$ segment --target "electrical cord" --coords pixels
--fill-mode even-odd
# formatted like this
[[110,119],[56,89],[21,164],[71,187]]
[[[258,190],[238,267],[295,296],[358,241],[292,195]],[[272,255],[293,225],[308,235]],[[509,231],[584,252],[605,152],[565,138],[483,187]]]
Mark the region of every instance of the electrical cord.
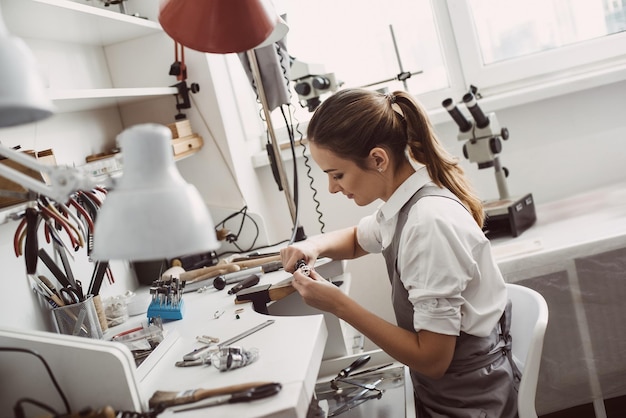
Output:
[[[302,155],[306,169],[306,174],[309,181],[309,187],[313,193],[312,198],[315,204],[315,211],[318,215],[317,218],[320,225],[320,232],[323,233],[326,225],[323,219],[323,214],[320,208],[320,201],[317,199],[318,191],[314,185],[314,178],[311,173],[312,171],[312,167],[310,163],[310,157],[306,154],[307,148],[304,139],[304,134],[300,130],[300,124],[294,113],[294,106],[289,105],[290,112],[293,118],[296,122],[295,126],[292,127],[293,131],[299,135],[299,142],[302,149]],[[291,134],[295,137],[295,134]]]
[[288,119],[283,107],[281,104],[280,108],[283,119],[287,128],[288,135],[290,142],[290,148],[292,156],[293,166],[293,179],[294,183],[293,190],[293,196],[296,212],[295,214],[294,225],[289,243],[290,246],[298,237],[298,228],[300,224],[299,220],[300,216],[300,206],[298,180],[297,162],[295,152],[295,143],[292,129],[291,128],[291,121]]
[[[64,392],[60,386],[55,376],[45,358],[34,350],[17,347],[0,347],[0,352],[11,352],[28,354],[34,356],[40,360],[46,369],[47,373],[62,401],[66,411],[63,415],[50,406],[38,400],[27,397],[24,397],[17,400],[13,408],[15,418],[26,418],[25,412],[23,408],[23,404],[32,404],[50,413],[55,417],[73,417],[92,416],[87,414],[87,410],[82,412],[73,414],[70,407],[69,402]],[[122,411],[117,411],[116,418],[154,418],[165,409],[158,407],[146,412]]]
[[[289,110],[289,122],[287,119],[281,106],[281,108],[289,136],[294,164],[294,172],[296,167],[295,144],[295,132],[299,135],[299,141],[302,147],[302,155],[304,158],[304,162],[306,169],[306,174],[309,180],[309,188],[313,191],[312,199],[315,204],[315,210],[318,215],[318,221],[320,224],[320,232],[324,233],[325,224],[323,221],[323,214],[320,208],[320,203],[317,198],[318,192],[314,185],[314,179],[311,173],[312,169],[309,158],[306,154],[306,146],[303,140],[305,135],[300,130],[300,123],[295,114],[294,106],[291,104],[293,97],[291,87],[291,81],[287,73],[286,65],[290,65],[296,58],[289,55],[288,62],[285,62],[283,55],[278,53],[280,60],[280,64],[283,76],[286,81],[288,87],[289,103],[287,107]],[[294,181],[296,187],[298,182]],[[297,204],[300,202],[296,199]],[[293,178],[297,178],[295,174]],[[293,195],[296,195],[296,190]]]
[[[69,401],[60,386],[45,358],[35,351],[28,349],[16,347],[0,347],[0,351],[22,353],[29,354],[38,358],[43,364],[54,386],[62,400],[65,408],[68,414],[70,413]],[[14,407],[14,411],[16,418],[21,418],[25,417],[24,412],[22,407],[22,403],[32,403],[57,415],[59,414],[52,408],[38,401],[28,398],[21,398],[16,403]]]
[[[257,240],[260,234],[260,231],[257,223],[247,212],[248,207],[244,206],[243,208],[236,212],[228,216],[218,223],[216,225],[216,230],[221,227],[227,229],[225,223],[239,215],[242,216],[239,228],[236,234],[229,234],[226,239],[229,243],[233,245],[237,248],[239,252],[248,252],[253,250]],[[243,249],[237,245],[237,241],[243,229],[246,219],[250,220],[256,229],[256,233],[252,243],[250,244],[250,248],[246,249]],[[224,254],[217,254],[218,257]]]

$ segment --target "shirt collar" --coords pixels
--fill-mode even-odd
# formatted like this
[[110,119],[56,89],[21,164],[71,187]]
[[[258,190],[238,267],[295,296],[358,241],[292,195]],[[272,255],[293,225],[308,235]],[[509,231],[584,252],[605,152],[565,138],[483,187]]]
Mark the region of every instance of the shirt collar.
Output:
[[423,186],[432,181],[425,166],[421,165],[416,167],[416,172],[414,173],[401,184],[386,202],[379,207],[378,216],[377,215],[379,221],[383,221],[391,219],[395,216],[409,199]]

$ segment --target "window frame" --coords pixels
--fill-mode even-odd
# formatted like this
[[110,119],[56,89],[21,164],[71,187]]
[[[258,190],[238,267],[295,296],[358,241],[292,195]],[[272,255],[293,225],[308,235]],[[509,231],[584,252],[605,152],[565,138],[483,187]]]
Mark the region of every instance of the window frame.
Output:
[[468,82],[481,88],[496,93],[530,85],[544,83],[570,77],[578,77],[587,73],[592,77],[593,73],[606,72],[613,68],[618,72],[620,66],[626,66],[626,31],[605,37],[593,39],[495,63],[486,65],[482,61],[479,39],[474,27],[469,2],[456,0],[446,0],[452,29],[458,46],[458,56],[460,60],[464,77]]

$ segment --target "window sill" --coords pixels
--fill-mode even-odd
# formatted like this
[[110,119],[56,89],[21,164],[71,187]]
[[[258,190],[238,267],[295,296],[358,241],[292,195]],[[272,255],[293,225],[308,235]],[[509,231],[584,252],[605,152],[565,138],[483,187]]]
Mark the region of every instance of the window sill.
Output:
[[[564,77],[563,76],[513,87],[507,91],[491,93],[479,90],[483,97],[480,100],[480,106],[486,112],[491,112],[570,94],[626,80],[626,61],[617,65],[596,69],[582,73],[575,74]],[[438,109],[428,109],[429,116],[433,125],[453,121],[446,110],[442,107]]]

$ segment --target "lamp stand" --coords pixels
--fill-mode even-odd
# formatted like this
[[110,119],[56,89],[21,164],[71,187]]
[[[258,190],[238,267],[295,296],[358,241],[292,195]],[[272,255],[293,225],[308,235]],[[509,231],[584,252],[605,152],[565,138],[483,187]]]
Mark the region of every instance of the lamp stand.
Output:
[[297,209],[292,195],[290,191],[288,180],[286,176],[280,149],[272,122],[270,113],[260,71],[254,50],[247,50],[246,54],[250,64],[252,76],[256,86],[258,96],[261,102],[261,106],[263,110],[273,152],[276,168],[293,222],[295,233],[295,241],[300,241],[306,238],[303,228],[299,225]]

